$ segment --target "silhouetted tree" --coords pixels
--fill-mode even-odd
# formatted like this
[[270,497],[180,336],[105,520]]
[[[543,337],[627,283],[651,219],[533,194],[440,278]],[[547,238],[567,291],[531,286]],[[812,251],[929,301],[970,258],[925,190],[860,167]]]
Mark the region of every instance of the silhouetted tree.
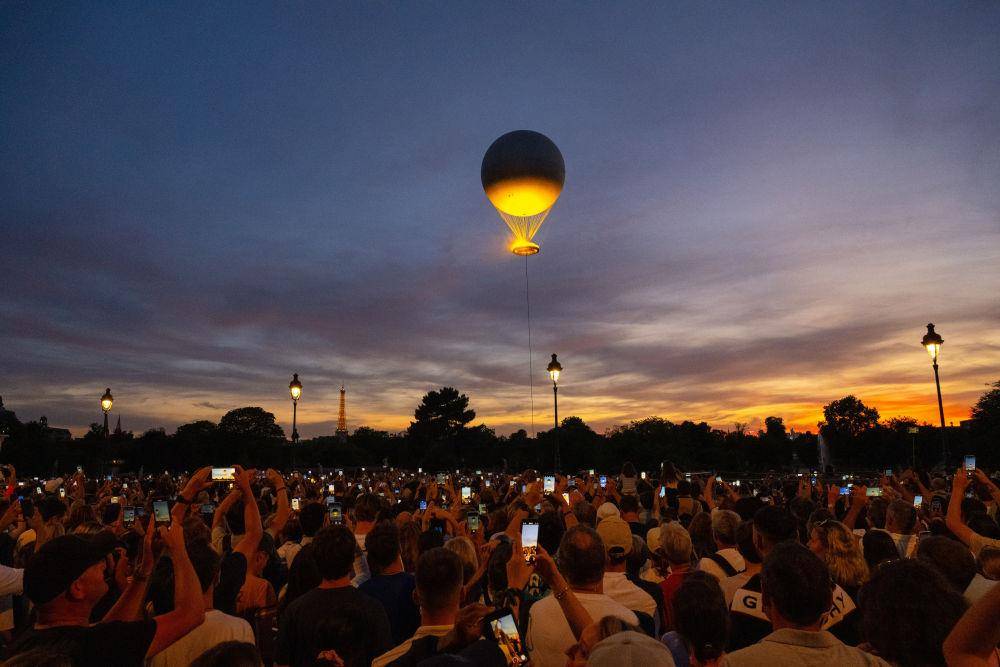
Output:
[[859,399],[851,394],[843,398],[832,402],[824,407],[824,415],[825,421],[820,423],[820,427],[824,429],[824,435],[828,432],[841,436],[856,438],[863,434],[864,432],[878,427],[879,413],[874,407],[868,407]]
[[460,394],[457,389],[443,386],[440,390],[427,392],[414,412],[415,421],[411,423],[408,431],[411,437],[428,441],[448,439],[458,436],[467,424],[475,418],[475,411],[468,408],[469,400],[465,394]]

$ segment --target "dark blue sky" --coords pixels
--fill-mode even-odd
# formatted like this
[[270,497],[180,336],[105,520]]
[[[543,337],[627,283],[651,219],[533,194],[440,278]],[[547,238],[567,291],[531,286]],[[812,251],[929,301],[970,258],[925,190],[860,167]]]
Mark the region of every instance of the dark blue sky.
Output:
[[210,3],[3,3],[0,10],[0,394],[19,415],[80,429],[99,418],[98,398],[110,384],[127,429],[175,425],[248,404],[263,405],[288,421],[287,381],[296,370],[305,384],[301,431],[307,436],[332,431],[340,381],[348,385],[351,423],[401,429],[424,391],[448,383],[468,392],[481,418],[502,433],[529,423],[523,261],[506,253],[504,228],[482,193],[478,177],[481,155],[497,135],[524,127],[544,132],[562,148],[567,170],[566,188],[540,235],[542,253],[530,259],[538,425],[551,420],[543,367],[554,350],[565,364],[562,410],[602,427],[651,414],[704,419],[723,427],[777,413],[795,425],[814,425],[822,404],[853,391],[884,412],[934,419],[930,366],[918,343],[925,323],[934,320],[946,341],[941,363],[948,414],[957,421],[1000,370],[1000,5],[993,3]]

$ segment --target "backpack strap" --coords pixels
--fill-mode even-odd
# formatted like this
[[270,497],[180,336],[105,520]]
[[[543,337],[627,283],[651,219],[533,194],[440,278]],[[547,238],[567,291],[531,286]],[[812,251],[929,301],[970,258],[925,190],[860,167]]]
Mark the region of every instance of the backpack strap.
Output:
[[723,571],[727,577],[735,576],[738,572],[737,571],[728,560],[724,557],[717,553],[707,555],[707,557],[716,563]]

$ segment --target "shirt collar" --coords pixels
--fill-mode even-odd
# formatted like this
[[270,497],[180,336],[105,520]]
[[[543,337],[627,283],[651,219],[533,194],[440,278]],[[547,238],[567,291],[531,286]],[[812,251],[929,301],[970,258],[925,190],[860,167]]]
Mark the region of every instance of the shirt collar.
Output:
[[791,628],[783,628],[773,632],[764,638],[763,641],[815,648],[822,648],[834,646],[840,642],[834,635],[826,631],[811,631],[799,630]]

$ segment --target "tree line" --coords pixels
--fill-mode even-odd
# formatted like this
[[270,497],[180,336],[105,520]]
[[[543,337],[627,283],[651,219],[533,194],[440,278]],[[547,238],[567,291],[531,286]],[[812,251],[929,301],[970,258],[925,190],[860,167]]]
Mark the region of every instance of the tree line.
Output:
[[[639,419],[597,433],[579,416],[563,418],[559,428],[540,431],[533,438],[523,430],[501,436],[484,424],[472,425],[476,415],[467,396],[450,386],[426,393],[416,408],[410,427],[396,434],[362,426],[343,439],[332,434],[290,444],[273,414],[258,407],[242,407],[226,413],[218,423],[201,420],[179,426],[172,435],[160,427],[138,435],[127,433],[107,436],[96,422],[84,437],[68,440],[55,438],[44,420],[21,423],[12,412],[0,413],[0,432],[8,435],[0,459],[13,464],[23,474],[48,475],[69,471],[82,464],[91,475],[118,469],[130,471],[191,470],[207,465],[241,464],[285,468],[385,466],[432,471],[458,468],[551,470],[558,438],[563,470],[615,470],[628,460],[641,469],[655,470],[666,460],[688,470],[750,471],[815,468],[819,465],[818,434],[789,432],[780,416],[768,416],[758,432],[749,432],[744,423],[724,431],[689,419],[678,423],[658,417]],[[935,467],[942,459],[942,429],[904,417],[882,420],[877,410],[851,395],[824,405],[824,420],[818,424],[836,468],[875,470],[890,466]],[[969,428],[947,428],[944,435],[955,466],[961,454],[976,454],[980,467],[1000,467],[1000,381],[975,403]]]

